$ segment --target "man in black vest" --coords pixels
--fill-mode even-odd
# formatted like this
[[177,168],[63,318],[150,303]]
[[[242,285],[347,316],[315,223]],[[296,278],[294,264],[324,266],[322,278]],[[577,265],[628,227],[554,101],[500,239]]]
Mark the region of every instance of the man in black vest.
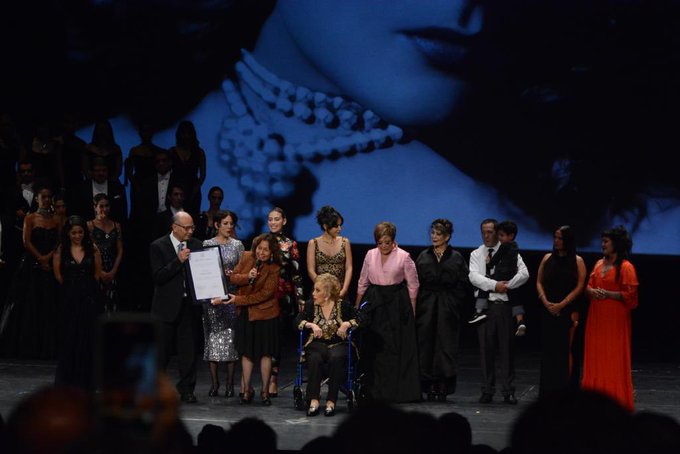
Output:
[[176,386],[183,402],[196,403],[194,392],[196,382],[197,340],[196,326],[194,318],[195,309],[189,294],[189,287],[186,277],[188,259],[191,251],[201,249],[202,243],[192,237],[195,226],[192,218],[187,212],[179,212],[174,216],[171,232],[152,242],[150,246],[150,260],[154,290],[151,309],[153,316],[159,321],[161,337],[160,354],[161,365],[167,368],[174,346],[177,350],[180,379]]

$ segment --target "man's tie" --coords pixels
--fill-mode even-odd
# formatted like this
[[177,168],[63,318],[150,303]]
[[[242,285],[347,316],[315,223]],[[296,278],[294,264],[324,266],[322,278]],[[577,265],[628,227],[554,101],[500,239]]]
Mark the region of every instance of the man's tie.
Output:
[[[187,278],[186,273],[186,269],[187,268],[183,267],[183,278],[184,276],[183,282],[183,286],[185,290],[183,296],[185,297],[187,296],[186,291],[186,280]],[[177,251],[178,255],[185,248],[185,244],[182,242],[180,242],[177,247]]]
[[492,266],[490,265],[490,261],[493,256],[494,252],[494,250],[493,248],[489,248],[488,253],[488,260],[486,264],[486,275],[490,277]]

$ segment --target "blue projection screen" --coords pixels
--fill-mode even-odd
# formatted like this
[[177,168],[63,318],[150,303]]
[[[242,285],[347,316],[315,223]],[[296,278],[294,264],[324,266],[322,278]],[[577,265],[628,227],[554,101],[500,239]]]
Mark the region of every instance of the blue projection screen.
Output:
[[[302,0],[278,2],[257,24],[246,22],[256,38],[250,43],[239,43],[240,30],[233,29],[232,58],[224,57],[222,82],[203,89],[202,96],[171,123],[159,127],[153,142],[168,149],[175,144],[175,127],[180,120],[192,121],[207,159],[207,177],[202,188],[202,210],[207,208],[207,188],[219,185],[225,192],[223,207],[239,213],[241,238],[249,238],[265,229],[269,207],[282,206],[289,215],[290,235],[301,243],[321,233],[314,214],[323,205],[333,205],[344,217],[343,234],[356,243],[372,244],[374,224],[387,220],[397,224],[397,241],[404,245],[429,245],[429,225],[436,218],[449,218],[454,224],[453,246],[476,247],[480,242],[479,224],[484,218],[511,219],[519,225],[518,243],[525,249],[550,250],[553,230],[563,224],[573,225],[580,236],[580,251],[598,251],[601,230],[622,223],[632,232],[635,253],[680,254],[680,202],[678,181],[663,154],[678,146],[668,145],[672,92],[659,88],[658,63],[649,51],[654,44],[636,37],[635,11],[596,9],[597,2],[561,2],[543,9],[532,2]],[[110,117],[117,140],[125,153],[138,142],[134,109]],[[81,129],[77,134],[88,142],[92,136],[92,126]],[[224,8],[218,14],[247,14]],[[179,79],[174,89],[182,91],[184,82]],[[157,68],[159,73],[172,72],[171,68]]]

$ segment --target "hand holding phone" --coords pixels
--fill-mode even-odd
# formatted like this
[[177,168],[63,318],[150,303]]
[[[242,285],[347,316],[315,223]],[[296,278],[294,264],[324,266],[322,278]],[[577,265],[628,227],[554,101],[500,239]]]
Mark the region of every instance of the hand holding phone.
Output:
[[125,313],[113,313],[101,318],[98,325],[95,364],[95,376],[97,388],[97,413],[102,424],[106,426],[125,427],[132,431],[138,431],[140,436],[150,436],[157,417],[159,397],[158,330],[156,323],[149,314]]

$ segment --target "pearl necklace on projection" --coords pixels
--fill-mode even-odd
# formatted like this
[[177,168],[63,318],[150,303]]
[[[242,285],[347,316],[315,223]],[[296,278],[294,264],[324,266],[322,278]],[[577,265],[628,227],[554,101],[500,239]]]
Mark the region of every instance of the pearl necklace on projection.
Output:
[[[400,127],[387,123],[370,110],[345,97],[329,95],[298,86],[279,78],[259,64],[250,53],[242,49],[242,59],[235,66],[237,81],[225,80],[222,86],[227,101],[229,114],[222,122],[219,140],[221,162],[237,178],[248,205],[239,209],[239,216],[246,220],[266,217],[271,206],[271,201],[291,195],[295,190],[293,182],[306,163],[351,156],[355,154],[388,147],[404,141],[404,132]],[[299,121],[298,140],[282,130],[277,130],[275,121],[267,121],[273,112]],[[261,102],[248,102],[244,93],[245,88]]]

